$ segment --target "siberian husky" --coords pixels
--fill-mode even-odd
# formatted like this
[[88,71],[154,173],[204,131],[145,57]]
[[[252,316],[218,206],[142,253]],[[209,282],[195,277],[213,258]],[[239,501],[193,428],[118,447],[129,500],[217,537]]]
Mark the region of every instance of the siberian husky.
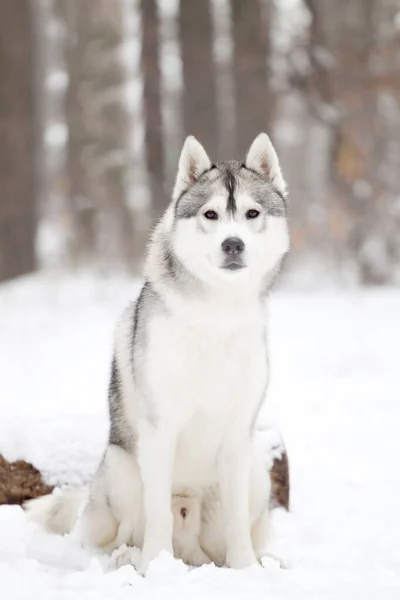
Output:
[[256,442],[256,420],[265,396],[268,381],[267,336],[264,301],[289,247],[286,187],[275,150],[268,136],[261,132],[250,147],[245,162],[212,163],[201,143],[189,135],[182,149],[172,201],[151,236],[145,267],[145,281],[137,301],[128,307],[117,325],[109,391],[110,426],[109,441],[102,462],[87,491],[74,487],[28,503],[27,511],[47,528],[64,534],[74,528],[82,501],[88,499],[77,525],[83,544],[113,550],[126,543],[142,549],[138,570],[145,574],[150,563],[163,549],[193,565],[211,562],[241,569],[259,561],[265,546],[268,522],[270,483],[264,457]]

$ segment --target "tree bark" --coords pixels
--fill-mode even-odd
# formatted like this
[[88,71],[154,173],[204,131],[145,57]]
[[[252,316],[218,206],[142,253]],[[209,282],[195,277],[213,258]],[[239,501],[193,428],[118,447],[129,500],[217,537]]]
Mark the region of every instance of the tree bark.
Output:
[[142,36],[142,43],[141,66],[144,83],[143,99],[145,119],[145,147],[146,161],[151,197],[153,221],[158,219],[166,208],[167,203],[165,191],[165,172],[163,142],[163,132],[161,106],[161,90],[159,40],[159,21],[156,0],[141,0]]
[[125,72],[121,57],[121,49],[123,44],[122,17],[121,3],[101,0],[59,0],[67,30],[66,41],[66,60],[69,77],[69,84],[65,100],[66,118],[68,130],[67,159],[67,170],[69,195],[73,216],[73,241],[71,251],[77,263],[92,263],[126,267],[130,270],[135,267],[136,239],[132,212],[127,204],[127,173],[129,169],[128,144],[127,140],[130,127],[123,91]]
[[0,7],[0,135],[1,142],[0,155],[0,281],[28,273],[35,269],[36,200],[35,155],[35,133],[34,62],[32,10],[29,0],[1,0]]
[[262,131],[270,132],[274,107],[273,95],[269,82],[268,65],[270,50],[270,31],[272,15],[272,1],[252,0],[244,2],[240,0],[231,0],[234,47],[233,65],[236,113],[236,158],[244,158],[245,154],[254,138]]
[[[398,10],[397,0],[340,0],[334,3],[327,0],[306,0],[312,17],[309,50],[311,69],[308,89],[310,102],[317,117],[327,123],[332,132],[329,208],[330,234],[335,243],[338,259],[343,263],[353,262],[360,282],[366,284],[379,284],[390,280],[393,266],[400,257],[400,244],[398,240],[399,217],[390,213],[390,205],[398,193],[400,182],[398,162],[391,149],[398,142],[400,131],[398,113],[390,108],[398,105],[400,98],[399,51],[400,35],[393,23]],[[389,110],[381,110],[384,102]]]
[[183,116],[185,136],[192,134],[201,142],[212,159],[217,160],[219,130],[218,125],[216,87],[216,70],[213,53],[213,32],[211,14],[210,0],[181,0],[179,12],[179,31],[183,68]]
[[68,181],[68,195],[73,221],[71,253],[74,262],[90,262],[94,260],[96,249],[96,228],[95,224],[96,208],[91,198],[88,174],[83,162],[83,154],[87,139],[87,125],[85,117],[84,97],[82,93],[82,86],[85,75],[84,70],[86,66],[85,55],[88,41],[90,22],[90,13],[93,8],[91,0],[58,0],[61,13],[66,25],[65,52],[68,75],[68,86],[65,97],[65,113],[68,132],[66,168]]

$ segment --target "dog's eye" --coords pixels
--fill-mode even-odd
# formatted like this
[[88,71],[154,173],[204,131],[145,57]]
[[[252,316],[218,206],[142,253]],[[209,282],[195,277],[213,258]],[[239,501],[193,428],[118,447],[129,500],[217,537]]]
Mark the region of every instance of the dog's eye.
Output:
[[207,219],[212,220],[217,220],[218,218],[218,214],[213,210],[208,210],[204,213],[204,217]]
[[254,209],[251,209],[247,211],[246,216],[247,219],[254,219],[258,217],[260,213],[258,210]]

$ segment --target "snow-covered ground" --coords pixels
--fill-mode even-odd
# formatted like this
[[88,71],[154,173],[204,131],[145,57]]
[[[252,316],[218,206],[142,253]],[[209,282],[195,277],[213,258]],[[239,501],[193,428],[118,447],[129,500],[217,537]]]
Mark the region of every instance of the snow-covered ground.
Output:
[[[0,507],[0,597],[5,600],[27,598],[43,600],[161,598],[214,598],[288,600],[338,599],[343,600],[397,600],[400,596],[400,395],[399,350],[400,328],[400,291],[357,291],[349,293],[274,293],[269,309],[272,380],[265,409],[268,418],[277,421],[286,441],[291,467],[292,513],[274,510],[270,551],[286,559],[289,568],[281,571],[272,560],[266,560],[264,569],[254,568],[239,572],[207,566],[189,571],[183,564],[162,557],[154,563],[147,579],[141,579],[129,565],[114,571],[107,562],[86,554],[71,538],[51,536],[27,521],[20,507]],[[83,275],[74,279],[37,277],[0,287],[0,453],[10,460],[23,458],[34,463],[51,483],[78,482],[89,477],[100,458],[107,431],[106,393],[113,326],[125,301],[137,293],[138,285],[115,279],[96,279]]]

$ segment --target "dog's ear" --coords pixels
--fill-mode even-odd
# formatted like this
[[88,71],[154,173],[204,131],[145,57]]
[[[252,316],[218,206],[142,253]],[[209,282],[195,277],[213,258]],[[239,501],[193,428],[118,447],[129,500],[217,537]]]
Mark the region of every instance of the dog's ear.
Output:
[[279,162],[278,157],[270,139],[266,133],[260,133],[253,142],[247,154],[245,165],[248,168],[269,179],[280,193],[285,196],[287,195],[287,187],[283,177]]
[[173,195],[174,201],[187,189],[207,170],[211,168],[212,164],[204,148],[197,140],[194,136],[188,136],[185,141],[181,152],[176,180]]

